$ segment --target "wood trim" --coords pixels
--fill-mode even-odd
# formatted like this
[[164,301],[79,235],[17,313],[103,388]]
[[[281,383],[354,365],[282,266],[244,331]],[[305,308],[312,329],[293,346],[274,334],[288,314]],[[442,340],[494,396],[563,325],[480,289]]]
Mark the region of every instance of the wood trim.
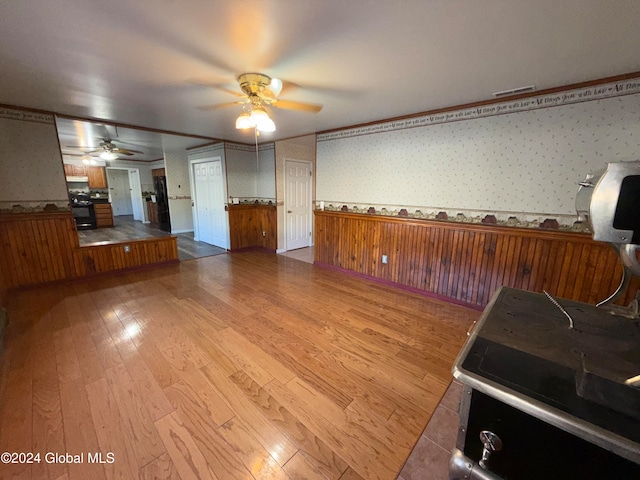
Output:
[[[48,112],[60,118],[105,124],[109,126],[139,130],[152,133],[171,135],[204,140],[211,141],[223,141],[222,139],[218,140],[214,137],[210,137],[201,135],[191,134],[161,129],[141,126],[117,122],[112,120],[94,117],[85,117],[75,116],[53,112]],[[18,107],[10,107],[14,109]],[[29,110],[25,108],[22,109]]]
[[459,110],[500,103],[550,94],[576,89],[589,87],[612,82],[616,82],[630,79],[640,77],[640,71],[628,73],[589,81],[582,82],[525,93],[517,95],[507,96],[452,106],[405,115],[377,120],[369,122],[325,130],[315,133],[318,135],[339,131],[370,126],[373,125],[429,115],[434,115]]
[[124,242],[130,246],[130,253],[124,253],[123,243],[111,243],[80,247],[74,220],[70,212],[63,213],[43,213],[12,215],[0,215],[0,269],[3,273],[4,289],[9,289],[76,278],[94,274],[133,268],[172,261],[178,261],[177,240],[173,236],[144,239]]
[[[255,247],[263,248],[269,251],[275,251],[277,247],[277,214],[275,205],[248,204],[236,205],[228,205],[228,210],[230,237],[230,250],[235,251]],[[264,237],[261,232],[266,232]]]
[[[622,271],[617,255],[607,244],[593,241],[589,235],[567,232],[482,225],[440,221],[396,218],[323,211],[315,211],[315,263],[349,271],[388,283],[475,306],[485,306],[495,291],[503,285],[539,292],[546,290],[553,295],[594,304],[607,297],[618,286]],[[629,304],[640,286],[640,279],[635,278],[620,303]],[[389,264],[380,263],[383,254],[388,256]]]

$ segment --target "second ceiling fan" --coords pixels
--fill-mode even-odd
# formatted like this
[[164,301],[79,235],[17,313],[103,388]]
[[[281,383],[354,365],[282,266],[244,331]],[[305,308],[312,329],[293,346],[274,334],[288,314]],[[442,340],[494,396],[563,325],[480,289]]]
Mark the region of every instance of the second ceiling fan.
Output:
[[103,138],[98,147],[86,146],[67,146],[67,148],[76,148],[84,150],[86,155],[89,155],[100,152],[98,156],[103,159],[108,160],[113,160],[118,158],[118,155],[124,155],[131,156],[137,154],[143,154],[144,152],[116,146],[110,138]]

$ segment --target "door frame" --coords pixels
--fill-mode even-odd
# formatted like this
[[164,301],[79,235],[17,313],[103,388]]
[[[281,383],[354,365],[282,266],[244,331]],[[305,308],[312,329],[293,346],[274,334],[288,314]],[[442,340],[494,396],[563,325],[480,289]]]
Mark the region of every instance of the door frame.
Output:
[[[132,170],[137,170],[137,184],[134,188],[131,184],[131,177],[128,173],[127,176],[129,183],[130,194],[132,205],[132,211],[135,215],[134,208],[134,201],[133,197],[136,191],[142,192],[141,185],[140,171],[139,168],[129,167],[113,167],[109,166],[105,168],[105,175],[108,179],[108,170],[123,170],[128,172]],[[141,211],[141,219],[136,221],[140,221],[143,223],[149,223],[145,222],[144,205]],[[108,188],[109,192],[109,201],[112,202],[111,188]]]
[[[138,168],[128,168],[128,174],[130,187],[133,215],[134,219],[142,222],[143,223],[150,223],[144,219],[146,219],[145,212],[145,205],[143,204],[142,195],[140,172]],[[132,174],[136,174],[133,183],[132,181]],[[136,219],[136,209],[138,214],[139,219]]]
[[288,170],[287,166],[288,162],[293,162],[307,164],[311,173],[308,203],[309,207],[308,213],[309,217],[309,222],[311,229],[311,233],[307,247],[314,246],[314,231],[315,227],[314,222],[312,201],[313,199],[313,183],[314,179],[313,162],[308,160],[302,160],[284,157],[284,213],[285,217],[284,226],[284,235],[285,251],[289,251],[288,244],[288,235],[289,223],[287,220],[289,199],[287,193],[287,188]]
[[[227,184],[226,180],[227,176],[225,163],[221,155],[216,156],[189,160],[189,178],[191,193],[191,200],[192,214],[194,229],[194,240],[199,242],[199,225],[197,216],[196,201],[196,191],[194,175],[194,168],[196,164],[220,161],[222,170],[223,180],[223,198],[228,198],[227,193]],[[225,212],[226,248],[228,249],[230,244],[230,236],[227,203],[224,204]]]

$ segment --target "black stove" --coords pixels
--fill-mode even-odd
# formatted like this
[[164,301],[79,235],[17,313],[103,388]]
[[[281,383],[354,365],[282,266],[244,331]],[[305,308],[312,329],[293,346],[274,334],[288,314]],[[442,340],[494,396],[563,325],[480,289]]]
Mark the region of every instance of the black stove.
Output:
[[76,228],[80,230],[93,229],[97,228],[97,221],[94,206],[92,201],[90,201],[88,194],[80,193],[75,194],[70,194],[70,198],[72,211],[76,224]]
[[[483,447],[479,439],[479,431],[501,430],[505,451],[494,453],[489,468],[482,469],[484,474],[494,468],[495,478],[562,478],[610,478],[588,476],[601,471],[589,464],[589,458],[603,468],[617,468],[640,475],[640,390],[623,384],[625,380],[640,374],[640,321],[613,315],[607,311],[587,304],[561,299],[556,299],[567,315],[545,295],[502,287],[487,308],[456,362],[453,374],[464,383],[468,398],[463,409],[457,454],[458,467],[480,461]],[[552,472],[540,470],[545,462],[535,455],[536,444],[542,451],[557,446],[559,457],[552,453],[545,454]],[[576,451],[581,466],[571,465],[571,451]],[[531,453],[531,465],[523,455],[526,450]],[[543,436],[532,441],[540,432],[545,432]],[[571,476],[579,470],[581,476]]]

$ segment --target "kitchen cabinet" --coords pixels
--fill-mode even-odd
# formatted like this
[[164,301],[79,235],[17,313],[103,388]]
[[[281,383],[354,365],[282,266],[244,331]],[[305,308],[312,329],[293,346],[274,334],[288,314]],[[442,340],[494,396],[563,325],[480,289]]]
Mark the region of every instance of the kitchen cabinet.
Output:
[[107,189],[107,182],[105,168],[103,167],[86,167],[89,185],[90,189]]
[[95,211],[97,227],[99,228],[104,227],[110,227],[114,226],[114,222],[112,208],[111,204],[107,203],[94,203],[94,211]]
[[80,166],[72,164],[64,164],[64,168],[65,176],[83,176],[81,177],[87,176],[87,170],[84,166]]
[[165,169],[166,168],[158,168],[156,169],[152,169],[152,177],[162,176],[166,176]]
[[148,219],[149,219],[150,224],[157,226],[158,224],[158,217],[157,204],[154,202],[146,202],[147,206]]

